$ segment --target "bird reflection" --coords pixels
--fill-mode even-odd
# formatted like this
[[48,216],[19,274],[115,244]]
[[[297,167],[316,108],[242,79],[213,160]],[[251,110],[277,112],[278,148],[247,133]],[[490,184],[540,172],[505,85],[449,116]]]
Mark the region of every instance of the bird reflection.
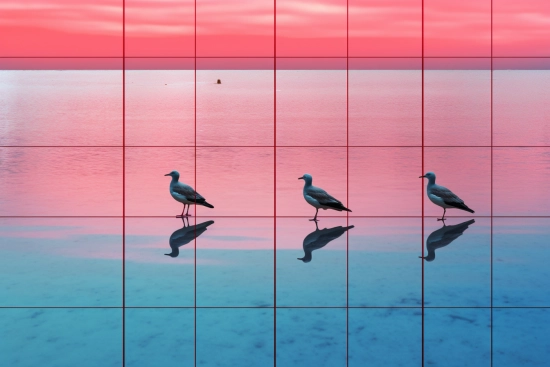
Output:
[[199,236],[206,231],[207,227],[215,222],[211,220],[196,225],[190,226],[189,223],[189,219],[187,219],[187,226],[184,218],[182,218],[183,223],[183,227],[173,232],[169,239],[169,243],[171,248],[171,253],[165,255],[172,257],[177,257],[179,254],[179,247],[187,244]]
[[312,261],[312,251],[322,248],[330,242],[338,238],[348,230],[354,227],[353,225],[346,227],[339,226],[331,228],[327,228],[320,230],[318,228],[317,222],[315,222],[316,230],[307,235],[304,239],[303,242],[304,257],[297,259],[302,261],[305,263]]
[[428,253],[425,257],[419,256],[427,261],[433,261],[435,258],[435,250],[444,247],[448,245],[462,235],[465,230],[472,224],[475,223],[475,219],[470,220],[459,224],[453,225],[444,225],[439,229],[431,233],[428,237],[426,241],[426,245]]

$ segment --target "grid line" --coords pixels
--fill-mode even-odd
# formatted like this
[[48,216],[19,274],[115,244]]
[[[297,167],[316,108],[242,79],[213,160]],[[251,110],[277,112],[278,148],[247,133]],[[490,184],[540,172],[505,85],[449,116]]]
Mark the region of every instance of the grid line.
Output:
[[[421,225],[421,249],[422,253],[421,266],[421,301],[422,306],[421,315],[422,319],[421,332],[421,366],[424,367],[425,355],[425,308],[424,269],[425,262],[424,259],[424,224],[425,218],[424,197],[423,193],[424,189],[424,183],[422,178],[421,181],[420,189],[421,211],[422,218]],[[424,0],[422,0],[422,7],[421,12],[422,22],[421,35],[422,33],[421,52],[422,56],[421,65],[421,124],[422,131],[421,136],[422,151],[421,149],[421,175],[425,175],[425,161],[424,157],[425,151],[424,147],[425,139],[424,123],[425,117],[424,104],[425,94],[424,51]]]
[[276,198],[277,188],[277,112],[277,50],[277,44],[276,40],[277,30],[276,26],[277,22],[277,0],[273,0],[274,12],[274,29],[273,46],[274,50],[273,57],[274,68],[273,73],[274,83],[273,81],[274,89],[273,101],[274,105],[274,130],[273,137],[274,141],[273,152],[274,159],[273,163],[274,177],[274,209],[273,207],[274,214],[273,218],[274,232],[274,252],[273,256],[274,260],[274,297],[273,301],[274,307],[274,327],[273,325],[274,335],[273,339],[274,347],[273,357],[274,359],[274,367],[277,367],[277,260],[276,256],[277,250],[277,202]]
[[126,327],[125,320],[126,322],[125,304],[126,294],[125,281],[126,277],[125,268],[125,258],[126,232],[125,234],[126,225],[125,221],[126,217],[125,187],[126,169],[125,163],[126,159],[125,154],[125,146],[126,142],[125,135],[126,128],[125,124],[126,110],[126,93],[125,89],[126,85],[125,42],[125,8],[125,0],[122,0],[123,4],[122,23],[122,51],[123,55],[122,62],[122,116],[122,163],[123,167],[122,172],[122,194],[123,198],[122,203],[122,226],[123,230],[122,239],[122,300],[122,367],[125,367],[126,347],[125,343]]
[[491,70],[490,71],[490,140],[491,144],[490,159],[490,213],[491,214],[490,221],[490,307],[490,366],[493,367],[493,213],[493,149],[493,95],[493,23],[493,0],[491,0],[490,6],[491,8],[491,38],[490,50],[491,54],[490,65]]
[[[194,327],[194,364],[197,365],[197,309],[224,309],[241,308],[245,309],[274,308],[274,366],[277,362],[276,353],[276,310],[300,308],[313,309],[321,308],[334,309],[346,309],[346,364],[349,364],[349,309],[422,309],[422,365],[424,366],[424,316],[425,309],[490,309],[491,321],[490,325],[491,367],[493,363],[493,309],[546,309],[550,306],[493,306],[493,218],[550,218],[550,216],[528,216],[510,215],[502,216],[494,215],[493,204],[494,148],[550,148],[550,146],[520,146],[494,145],[493,122],[493,87],[494,59],[549,59],[550,55],[546,56],[493,56],[493,1],[491,0],[491,47],[489,56],[424,56],[424,0],[422,0],[422,56],[349,56],[349,0],[346,3],[346,56],[277,56],[276,49],[277,32],[276,21],[277,6],[274,0],[274,53],[272,57],[260,56],[197,56],[197,1],[195,0],[194,47],[194,56],[126,56],[125,43],[126,38],[125,21],[125,0],[122,0],[122,56],[0,56],[0,59],[20,58],[31,59],[60,59],[64,58],[81,59],[122,59],[122,128],[122,145],[59,146],[39,145],[20,146],[16,145],[0,146],[0,148],[122,148],[122,216],[0,216],[0,218],[122,218],[122,306],[0,306],[1,309],[12,308],[34,308],[93,309],[110,308],[122,310],[122,363],[125,364],[125,308],[133,309],[150,308],[182,309],[193,308],[195,320]],[[277,250],[277,218],[307,218],[307,216],[277,216],[277,148],[343,148],[346,147],[346,200],[349,207],[349,148],[422,148],[422,174],[424,174],[425,158],[425,148],[490,148],[490,215],[473,217],[480,218],[490,218],[490,285],[491,298],[490,306],[429,306],[425,304],[424,260],[421,261],[422,267],[422,301],[421,306],[349,306],[349,232],[346,232],[346,306],[277,306],[277,284],[276,254]],[[254,307],[242,306],[197,306],[197,241],[195,227],[194,268],[194,306],[171,307],[161,306],[127,306],[125,291],[125,256],[126,218],[173,218],[173,216],[136,216],[126,215],[125,187],[126,179],[126,149],[131,148],[194,148],[195,156],[195,188],[197,184],[197,148],[274,148],[274,216],[197,216],[195,207],[195,218],[273,218],[274,230],[274,305]],[[197,62],[199,58],[208,59],[242,59],[253,58],[274,60],[274,144],[267,146],[203,146],[197,144]],[[422,87],[422,144],[418,146],[354,146],[349,144],[349,59],[380,59],[421,59]],[[276,89],[277,69],[277,59],[343,59],[346,58],[346,145],[338,146],[277,146],[277,93]],[[135,58],[166,59],[194,59],[194,115],[195,133],[193,146],[127,146],[126,141],[126,126],[125,122],[126,108],[126,60]],[[490,128],[491,132],[490,145],[432,146],[424,144],[424,93],[425,59],[490,59]],[[424,238],[425,232],[424,223],[427,218],[437,218],[437,216],[425,215],[424,194],[424,185],[422,181],[421,185],[421,215],[413,216],[354,216],[346,212],[346,225],[349,226],[349,218],[420,218],[422,222],[421,235],[422,257],[425,253]],[[452,218],[469,218],[473,216],[459,216]],[[330,215],[325,218],[344,218]]]
[[[493,56],[489,55],[485,56],[426,56],[415,56],[329,56],[277,56],[276,59],[365,59],[451,59],[536,59],[549,59],[550,55],[546,56]],[[160,59],[244,59],[273,59],[275,56],[191,56],[186,56],[0,56],[0,59],[84,59]]]

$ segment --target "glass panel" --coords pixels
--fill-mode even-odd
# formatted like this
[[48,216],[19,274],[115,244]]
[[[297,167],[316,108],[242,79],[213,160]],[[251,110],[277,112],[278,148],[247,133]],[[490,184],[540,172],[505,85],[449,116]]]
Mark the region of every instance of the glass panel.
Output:
[[[7,70],[0,70],[0,92],[3,97],[0,106],[2,118],[0,122],[0,146],[33,146],[42,145],[51,146],[122,145],[122,59],[87,59],[87,64],[78,59],[34,59],[4,59],[0,61],[0,67]],[[93,70],[96,67],[104,67],[112,70]],[[91,70],[69,70],[72,68],[90,68]],[[32,70],[24,70],[25,67]]]
[[304,219],[278,218],[277,223],[277,259],[276,266],[277,306],[296,306],[300,307],[327,306],[333,307],[346,305],[346,273],[347,261],[346,251],[347,245],[346,228],[350,229],[346,224],[345,219],[335,218],[323,218],[318,225]]
[[299,2],[292,0],[278,0],[276,4],[276,28],[277,56],[302,57],[312,56],[317,57],[346,57],[347,14],[347,0],[303,0]]
[[462,308],[462,309],[454,308],[450,309],[425,309],[425,324],[424,349],[426,365],[443,365],[451,367],[472,366],[491,366],[491,321],[489,309]]
[[210,208],[203,206],[197,206],[197,215],[210,217],[214,215],[235,216],[273,216],[274,167],[273,148],[264,148],[246,147],[244,148],[197,148],[197,190],[214,208]]
[[521,365],[538,366],[545,366],[550,359],[550,342],[547,336],[550,322],[550,310],[541,308],[532,308],[528,309],[495,309],[493,317],[494,326],[493,335],[493,361],[496,366],[509,367],[513,367]]
[[[346,146],[346,80],[345,59],[292,59],[284,61],[277,61],[277,116],[276,125],[278,146]],[[335,64],[331,65],[327,62]]]
[[463,220],[466,218],[455,218],[447,220],[444,225],[428,217],[425,221],[425,251],[424,278],[425,306],[444,307],[489,307],[491,303],[491,227],[490,219],[482,218]]
[[278,366],[346,366],[346,309],[277,309],[277,349],[276,357]]
[[188,232],[191,237],[195,234],[202,236],[197,241],[197,305],[221,307],[236,306],[272,307],[274,302],[274,272],[273,265],[274,259],[273,218],[215,218],[215,221],[204,221],[196,226],[195,232]]
[[[447,209],[445,217],[458,216],[470,218],[474,216],[491,215],[491,167],[490,148],[455,148],[439,147],[437,148],[425,148],[424,153],[425,162],[424,167],[426,172],[432,172],[436,174],[436,184],[446,187],[463,200],[465,205],[474,210],[476,214],[471,214],[463,210],[452,208]],[[431,202],[424,191],[425,215],[440,218],[443,214],[443,208]],[[425,188],[428,183],[427,179],[423,178]]]
[[[194,148],[180,148],[150,147],[148,148],[126,148],[126,165],[125,170],[126,182],[125,199],[126,215],[133,216],[163,216],[174,217],[181,214],[183,204],[175,200],[170,193],[170,184],[173,178],[164,176],[174,170],[180,172],[179,181],[195,188]],[[190,212],[194,214],[193,207]],[[200,190],[199,193],[205,194]]]
[[348,263],[349,305],[356,307],[412,307],[421,306],[422,298],[422,280],[421,275],[422,267],[418,257],[421,250],[421,218],[354,218],[350,222],[356,227],[348,232],[349,238],[349,250]]
[[273,309],[197,309],[196,321],[197,331],[196,359],[197,365],[212,366],[242,366],[249,365],[252,360],[254,365],[263,366],[273,365],[274,359],[274,316]]
[[3,22],[0,26],[0,56],[35,57],[122,57],[123,3],[119,0],[83,0],[79,1],[57,0],[31,2],[15,2],[5,3],[2,9]]
[[444,0],[426,0],[422,3],[424,7],[424,42],[425,56],[447,56],[451,57],[464,56],[470,57],[477,56],[491,56],[491,0],[465,0],[458,2],[451,2]]
[[125,366],[130,367],[153,366],[173,367],[194,366],[194,309],[127,309],[125,315]]
[[193,217],[190,221],[172,218],[126,218],[125,294],[127,306],[142,306],[169,307],[194,306],[195,280],[195,250],[195,222]]
[[126,145],[151,146],[193,146],[195,141],[195,127],[194,106],[195,102],[194,71],[189,69],[194,67],[194,60],[173,58],[167,59],[149,58],[145,59],[128,59],[126,66],[126,85],[125,94],[126,112],[125,131]]
[[425,138],[424,144],[430,146],[454,146],[491,145],[491,82],[490,59],[479,59],[427,59],[424,66],[429,70],[425,70],[425,120],[424,124]]
[[550,29],[547,22],[550,15],[550,2],[535,0],[525,0],[520,2],[512,0],[498,0],[494,1],[493,16],[493,38],[494,56],[542,56],[546,57],[550,56]]
[[194,57],[195,0],[180,0],[176,2],[166,1],[161,2],[152,0],[125,0],[125,40],[126,56],[134,57],[139,56],[168,57]]
[[273,56],[274,52],[274,4],[273,0],[233,0],[229,2],[219,2],[211,1],[197,1],[197,56],[218,57],[258,57]]
[[522,215],[533,216],[550,214],[550,182],[548,178],[548,172],[550,168],[550,148],[500,148],[494,149],[494,175],[493,179],[494,215]]
[[0,221],[0,250],[3,254],[0,260],[0,267],[5,276],[0,277],[0,291],[3,295],[0,301],[0,305],[4,307],[30,306],[34,307],[47,306],[59,307],[70,306],[121,306],[122,294],[122,219],[114,218],[3,218]]
[[[349,350],[348,354],[349,366],[355,367],[374,366],[417,366],[422,364],[422,316],[421,309],[409,309],[390,308],[386,309],[349,309]],[[398,345],[398,351],[394,348]]]
[[[277,216],[304,216],[310,218],[314,217],[316,209],[305,200],[303,194],[304,180],[297,180],[308,172],[313,178],[313,185],[324,189],[332,196],[346,205],[346,182],[347,178],[346,171],[346,148],[277,148]],[[335,210],[320,210],[319,217],[339,216],[344,216],[348,212],[343,211],[339,212]]]
[[494,218],[494,241],[493,254],[494,258],[493,273],[493,293],[495,306],[528,307],[539,306],[550,307],[550,293],[547,286],[547,281],[550,277],[550,270],[548,266],[550,259],[550,247],[547,242],[550,237],[550,218]]
[[[241,146],[272,146],[274,142],[274,82],[273,59],[243,59],[243,64],[239,65],[235,59],[216,59],[214,64],[210,59],[198,59],[197,63],[199,69],[207,69],[197,71],[197,146],[222,146],[226,145]],[[261,68],[266,69],[258,70],[247,70],[251,68]],[[239,69],[227,70],[234,67]]]
[[421,148],[349,148],[349,173],[350,207],[353,211],[352,216],[400,216],[421,215],[421,187],[418,179],[422,161]]
[[421,59],[377,59],[350,59],[349,84],[349,144],[353,146],[420,146],[422,142],[422,82]]
[[7,216],[79,216],[120,215],[122,210],[122,159],[121,148],[28,148],[0,148],[0,203],[0,215]]
[[422,50],[422,8],[418,0],[352,0],[348,1],[349,9],[349,56],[359,57],[372,56],[378,57],[383,56],[395,56],[399,57],[412,56],[421,56]]
[[109,309],[95,308],[87,309],[61,308],[57,309],[23,308],[16,309],[2,308],[0,312],[0,337],[2,341],[0,345],[0,364],[7,366],[41,366],[46,363],[52,366],[100,366],[113,367],[122,365],[122,311],[118,309]]
[[528,146],[539,145],[550,146],[550,130],[548,126],[548,116],[550,116],[550,65],[550,58],[546,59],[495,59],[494,66],[497,70],[493,71],[493,96],[494,104],[493,111],[494,145],[502,145],[515,146],[519,145]]

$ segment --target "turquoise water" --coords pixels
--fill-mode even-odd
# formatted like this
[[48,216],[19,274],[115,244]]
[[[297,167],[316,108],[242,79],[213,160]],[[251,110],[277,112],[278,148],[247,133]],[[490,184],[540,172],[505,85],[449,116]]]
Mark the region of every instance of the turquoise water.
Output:
[[[347,355],[350,365],[417,365],[421,359],[423,338],[426,365],[487,366],[492,356],[502,366],[513,366],[523,360],[536,367],[547,362],[546,324],[550,295],[544,285],[548,275],[548,219],[535,218],[493,218],[493,274],[491,279],[491,222],[486,217],[473,220],[448,219],[445,227],[433,218],[425,219],[423,244],[418,218],[350,218],[348,227],[345,218],[322,218],[317,227],[304,218],[278,218],[277,223],[277,245],[274,249],[273,218],[220,218],[183,220],[171,218],[126,218],[125,289],[125,319],[122,314],[122,227],[121,218],[1,218],[0,231],[2,308],[0,312],[2,339],[0,353],[2,365],[19,366],[39,365],[43,359],[54,361],[54,365],[120,365],[122,357],[122,324],[125,329],[125,358],[127,366],[182,365],[207,365],[270,365],[275,355],[279,366],[345,366]],[[422,265],[424,261],[424,311],[422,307]],[[420,259],[424,243],[426,260]]]

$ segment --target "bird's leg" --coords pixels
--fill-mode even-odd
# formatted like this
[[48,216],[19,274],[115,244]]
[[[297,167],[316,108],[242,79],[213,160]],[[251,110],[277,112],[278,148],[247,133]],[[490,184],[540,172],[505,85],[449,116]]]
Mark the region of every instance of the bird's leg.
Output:
[[444,213],[442,218],[438,219],[438,221],[445,221],[445,220],[444,216],[445,218],[446,208],[444,208]]
[[186,215],[187,217],[191,215],[188,213],[189,212],[190,204],[188,204],[187,213],[186,211],[185,217]]
[[316,223],[317,220],[318,208],[316,208],[316,213],[314,218],[312,219],[309,220],[311,221],[315,221]]
[[183,218],[183,214],[185,210],[185,204],[183,204],[183,209],[181,215],[177,215],[176,218]]

